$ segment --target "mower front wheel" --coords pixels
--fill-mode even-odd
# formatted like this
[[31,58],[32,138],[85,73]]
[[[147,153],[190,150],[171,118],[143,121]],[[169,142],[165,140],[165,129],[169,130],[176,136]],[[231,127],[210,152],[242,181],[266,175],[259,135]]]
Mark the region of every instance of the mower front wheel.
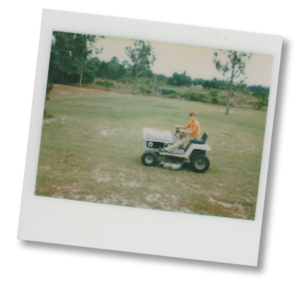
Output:
[[145,166],[154,166],[156,164],[157,160],[157,155],[153,152],[145,152],[142,156],[141,158],[142,162]]

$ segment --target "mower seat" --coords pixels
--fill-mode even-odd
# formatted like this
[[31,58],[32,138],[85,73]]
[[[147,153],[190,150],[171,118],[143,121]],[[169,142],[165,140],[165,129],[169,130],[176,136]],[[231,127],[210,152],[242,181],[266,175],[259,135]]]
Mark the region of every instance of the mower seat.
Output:
[[205,132],[202,137],[203,138],[197,138],[196,140],[192,140],[191,143],[196,144],[205,144],[206,141],[208,137],[208,133]]

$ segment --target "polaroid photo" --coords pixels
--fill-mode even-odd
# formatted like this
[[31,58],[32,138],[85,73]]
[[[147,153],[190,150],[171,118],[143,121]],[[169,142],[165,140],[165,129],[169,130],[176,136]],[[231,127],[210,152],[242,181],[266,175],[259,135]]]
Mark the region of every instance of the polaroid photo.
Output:
[[44,10],[41,32],[20,217],[18,239],[183,258],[253,266],[257,265],[266,186],[281,53],[282,37],[278,36],[92,15],[49,10]]

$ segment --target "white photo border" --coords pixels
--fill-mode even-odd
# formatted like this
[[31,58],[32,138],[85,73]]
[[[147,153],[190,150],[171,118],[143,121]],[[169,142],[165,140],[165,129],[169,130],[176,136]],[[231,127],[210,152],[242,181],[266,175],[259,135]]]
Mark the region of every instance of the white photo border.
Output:
[[[50,10],[44,10],[42,22],[32,109],[19,224],[18,239],[42,242],[104,249],[174,257],[253,266],[257,265],[270,152],[282,42],[282,37],[278,36],[191,26],[76,13]],[[34,196],[42,129],[45,94],[52,37],[53,31],[60,31],[155,41],[221,49],[234,50],[273,55],[273,65],[261,168],[256,209],[255,220],[247,220],[144,209],[45,197]]]

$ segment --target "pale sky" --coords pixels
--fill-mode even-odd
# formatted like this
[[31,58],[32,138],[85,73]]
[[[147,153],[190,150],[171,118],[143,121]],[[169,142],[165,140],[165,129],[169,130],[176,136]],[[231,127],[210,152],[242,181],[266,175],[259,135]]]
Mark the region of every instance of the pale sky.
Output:
[[[216,77],[218,79],[225,79],[230,76],[228,71],[224,78],[221,73],[216,70],[213,62],[214,58],[214,52],[218,52],[224,57],[220,57],[221,63],[224,64],[228,62],[223,54],[218,50],[214,48],[206,48],[195,46],[190,46],[150,41],[156,60],[151,68],[152,73],[163,74],[169,78],[175,72],[180,74],[186,71],[186,75],[192,78],[201,78],[210,80]],[[255,85],[270,86],[271,75],[273,59],[271,55],[253,53],[252,57],[246,62],[245,75],[246,78],[245,83],[248,85]],[[92,55],[99,57],[100,60],[105,62],[110,61],[112,57],[117,57],[120,64],[126,59],[131,65],[132,63],[130,59],[125,52],[125,47],[129,46],[134,47],[132,39],[109,37],[101,38],[93,45],[98,48],[103,48],[102,54]],[[236,81],[245,78],[239,77]]]

